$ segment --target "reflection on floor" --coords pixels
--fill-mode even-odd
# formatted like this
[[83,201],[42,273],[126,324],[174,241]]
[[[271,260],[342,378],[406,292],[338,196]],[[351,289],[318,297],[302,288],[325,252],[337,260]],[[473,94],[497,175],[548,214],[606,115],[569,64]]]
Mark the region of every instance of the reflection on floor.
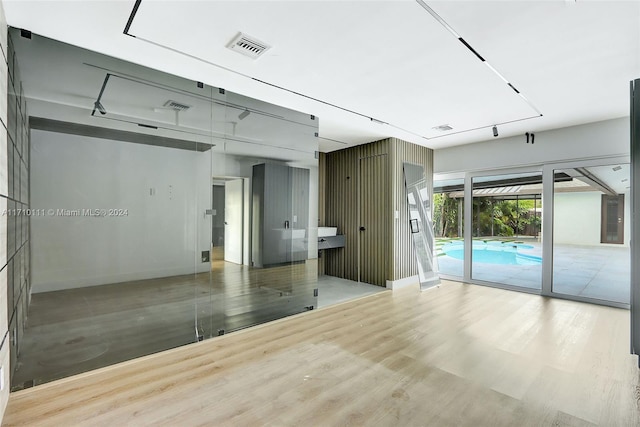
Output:
[[[304,311],[307,306],[327,305],[379,291],[383,288],[326,277],[318,282],[316,278],[317,265],[314,259],[306,263],[262,269],[255,269],[221,261],[214,261],[211,275],[207,273],[121,283],[52,292],[33,294],[26,330],[20,346],[17,369],[12,378],[12,390],[18,390],[194,342],[197,338],[194,317],[198,319],[197,333],[205,338],[217,336],[219,330],[231,331]],[[319,298],[313,297],[313,290],[319,286]]]
[[[581,296],[628,304],[630,300],[630,261],[629,248],[613,245],[587,246],[556,244],[554,248],[554,292],[568,295]],[[504,265],[473,262],[473,279],[535,289],[541,289],[542,265]],[[437,258],[440,273],[459,277],[463,277],[463,261],[441,254]],[[520,252],[542,257],[541,242],[525,241],[526,245],[533,245],[533,249]]]

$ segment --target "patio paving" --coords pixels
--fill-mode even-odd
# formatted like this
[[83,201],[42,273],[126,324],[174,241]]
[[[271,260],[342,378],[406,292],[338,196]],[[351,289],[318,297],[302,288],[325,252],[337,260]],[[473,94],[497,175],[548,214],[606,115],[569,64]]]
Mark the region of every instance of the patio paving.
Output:
[[[630,300],[630,248],[613,245],[587,246],[558,244],[554,246],[554,278],[553,291],[560,294],[580,296],[628,304]],[[508,265],[474,262],[472,268],[472,279],[534,289],[541,289],[542,265]],[[437,256],[438,267],[441,274],[463,277],[463,261],[445,255]],[[541,256],[541,243],[533,240],[524,242],[535,247],[531,249],[518,251],[525,254]]]

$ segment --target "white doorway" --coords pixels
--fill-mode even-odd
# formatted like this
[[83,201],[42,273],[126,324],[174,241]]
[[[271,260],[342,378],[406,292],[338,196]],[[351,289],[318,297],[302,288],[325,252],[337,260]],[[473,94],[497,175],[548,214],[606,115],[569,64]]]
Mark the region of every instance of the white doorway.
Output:
[[225,261],[243,265],[243,244],[244,238],[243,234],[244,230],[243,211],[244,213],[244,182],[242,178],[225,181],[224,240],[225,244],[224,257]]

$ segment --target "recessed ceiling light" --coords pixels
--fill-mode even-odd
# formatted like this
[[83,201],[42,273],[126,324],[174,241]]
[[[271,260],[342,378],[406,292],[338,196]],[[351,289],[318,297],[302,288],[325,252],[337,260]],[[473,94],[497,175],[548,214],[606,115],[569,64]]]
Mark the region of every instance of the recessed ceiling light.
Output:
[[432,128],[433,130],[444,131],[448,131],[454,129],[448,124],[444,124],[442,125],[436,126]]
[[622,179],[621,182],[626,182],[629,180],[626,178],[624,179]]
[[618,171],[622,169],[622,167],[618,165],[618,166],[613,167],[612,170],[614,171]]

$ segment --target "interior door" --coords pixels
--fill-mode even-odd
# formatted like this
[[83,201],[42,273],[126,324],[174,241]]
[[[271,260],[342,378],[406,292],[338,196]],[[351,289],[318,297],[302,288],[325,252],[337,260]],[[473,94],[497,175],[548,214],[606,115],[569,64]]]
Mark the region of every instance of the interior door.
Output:
[[359,281],[380,286],[386,286],[390,241],[389,219],[388,208],[390,187],[387,160],[387,155],[380,155],[360,159],[359,177],[359,217],[360,221],[359,234]]
[[602,203],[601,243],[623,244],[624,240],[624,195],[611,196],[609,195],[602,195]]
[[224,260],[230,262],[238,264],[242,264],[243,248],[243,179],[235,179],[225,182],[225,216],[224,239],[225,244],[224,253]]

